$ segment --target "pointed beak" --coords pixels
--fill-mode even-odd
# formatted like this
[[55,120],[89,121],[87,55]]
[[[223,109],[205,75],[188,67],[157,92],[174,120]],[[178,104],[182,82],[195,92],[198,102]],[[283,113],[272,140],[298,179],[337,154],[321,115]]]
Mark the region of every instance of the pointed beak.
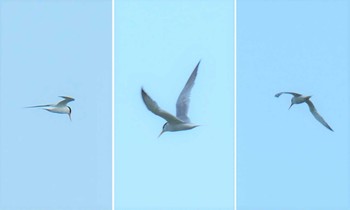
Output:
[[164,130],[162,130],[158,137],[159,138],[164,132]]
[[293,105],[293,103],[292,103],[289,108],[290,109]]

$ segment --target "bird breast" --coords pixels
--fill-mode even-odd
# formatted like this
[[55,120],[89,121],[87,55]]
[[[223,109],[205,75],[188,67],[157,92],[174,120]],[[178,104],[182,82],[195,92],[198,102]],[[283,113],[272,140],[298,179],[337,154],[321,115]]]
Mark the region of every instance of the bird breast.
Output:
[[292,99],[294,104],[299,104],[307,101],[310,97],[308,96],[299,96],[297,97],[293,97],[293,99]]
[[51,112],[63,114],[68,114],[70,111],[68,107],[66,106],[62,107],[54,107],[46,108],[46,110]]
[[189,123],[173,124],[171,124],[167,123],[164,128],[164,130],[169,131],[176,131],[187,130],[192,129],[198,126],[198,125],[193,124]]

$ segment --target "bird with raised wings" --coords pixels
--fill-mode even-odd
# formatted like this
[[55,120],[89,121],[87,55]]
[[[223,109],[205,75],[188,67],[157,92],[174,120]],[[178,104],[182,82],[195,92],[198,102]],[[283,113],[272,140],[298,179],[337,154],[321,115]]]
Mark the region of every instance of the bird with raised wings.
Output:
[[141,95],[144,102],[148,110],[154,114],[159,116],[167,121],[163,126],[162,130],[158,137],[162,135],[165,131],[179,131],[192,129],[200,125],[192,124],[188,116],[188,112],[190,100],[190,96],[192,88],[194,84],[197,74],[198,68],[200,61],[199,61],[188,80],[180,94],[177,100],[176,107],[176,116],[173,115],[159,107],[157,103],[145,92],[143,88],[141,88]]

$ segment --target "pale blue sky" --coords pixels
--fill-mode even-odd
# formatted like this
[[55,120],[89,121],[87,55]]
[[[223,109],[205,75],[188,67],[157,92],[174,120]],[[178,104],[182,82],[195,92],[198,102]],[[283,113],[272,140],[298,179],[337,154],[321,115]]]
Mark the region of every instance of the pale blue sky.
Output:
[[[233,46],[233,1],[156,1],[116,1],[115,21],[116,45],[115,66],[116,154],[116,209],[233,209]],[[192,91],[189,115],[193,123],[203,125],[192,130],[173,133],[168,132],[157,138],[165,121],[148,111],[142,101],[140,91],[142,86],[153,99],[165,110],[175,114],[175,104],[178,96],[197,63],[201,59],[196,82]]]
[[[0,70],[1,76],[0,87],[1,107],[0,148],[0,209],[13,210],[25,209],[30,210],[44,209],[49,210],[67,209],[96,210],[111,209],[111,16],[111,1],[6,1],[0,1],[1,15],[1,55]],[[72,110],[72,123],[66,115],[55,114],[39,109],[24,109],[25,106],[53,103],[60,101],[59,95],[66,95],[74,97],[75,101],[70,103]]]
[[[350,5],[348,1],[333,1],[329,0],[317,1],[238,1],[237,8],[237,108],[238,112],[237,117],[237,155],[238,159],[237,174],[238,210],[288,210],[303,209],[314,210],[329,209],[346,210],[350,209],[349,156],[349,91],[350,24],[349,20]],[[330,131],[313,118],[306,104],[295,105],[289,110],[291,96],[283,95],[279,98],[273,97],[279,91],[293,91],[312,96],[312,100],[319,112],[335,131]]]
[[[137,1],[115,0],[115,187],[115,209],[233,209],[233,1],[196,0],[180,1]],[[350,3],[345,0],[297,1],[255,0],[242,0],[237,3],[237,108],[238,210],[321,209],[350,210],[349,156],[349,103]],[[111,209],[111,1],[19,1],[1,0],[0,34],[0,209],[16,210],[21,209]],[[141,99],[140,90],[142,86],[160,106],[175,114],[175,101],[199,59],[202,59],[192,93],[189,114],[193,122],[202,125],[192,130],[174,133],[168,132],[157,138],[165,121],[147,110]],[[330,132],[312,117],[306,104],[297,105],[288,110],[291,96],[273,97],[279,91],[294,91],[309,95],[320,113],[336,132]],[[22,109],[26,106],[58,102],[58,95],[68,95],[77,99],[70,104],[73,110],[71,123],[68,116],[55,114],[39,109]]]

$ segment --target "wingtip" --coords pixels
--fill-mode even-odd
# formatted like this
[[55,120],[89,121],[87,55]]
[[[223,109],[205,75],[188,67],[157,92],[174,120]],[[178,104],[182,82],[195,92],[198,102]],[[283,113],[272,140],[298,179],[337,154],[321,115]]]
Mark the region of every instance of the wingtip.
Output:
[[201,63],[201,59],[200,59],[196,66],[197,69],[200,64]]
[[68,96],[58,96],[65,99],[70,99],[71,101],[75,101],[75,98]]
[[281,94],[282,93],[279,93],[275,94],[275,97],[279,97]]
[[145,103],[145,97],[150,97],[148,95],[143,88],[142,86],[141,89],[141,96]]
[[[198,68],[201,62],[201,59],[200,59],[193,71],[193,73],[199,71],[198,70]],[[197,73],[195,73],[195,74],[196,74]]]

